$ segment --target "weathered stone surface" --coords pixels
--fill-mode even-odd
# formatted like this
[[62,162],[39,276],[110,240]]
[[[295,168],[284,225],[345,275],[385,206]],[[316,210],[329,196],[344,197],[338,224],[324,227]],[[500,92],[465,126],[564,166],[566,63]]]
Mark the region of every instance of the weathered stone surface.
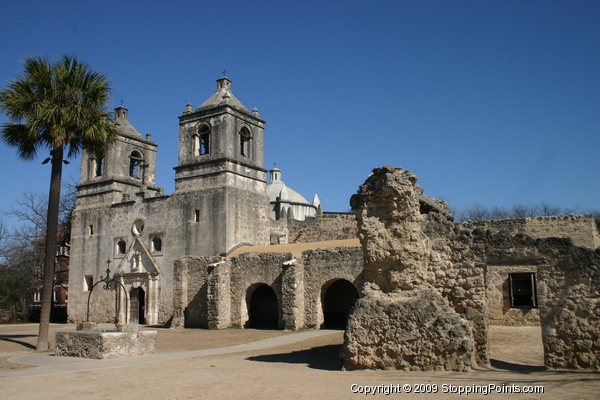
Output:
[[187,327],[224,328],[230,326],[244,327],[249,320],[248,307],[254,288],[260,284],[265,284],[272,288],[276,294],[280,311],[280,322],[279,327],[285,329],[320,328],[324,322],[323,297],[331,283],[341,280],[345,280],[353,284],[357,291],[361,291],[363,280],[362,253],[358,247],[331,247],[304,251],[297,260],[292,253],[246,253],[224,260],[219,257],[184,257],[176,261],[175,266],[174,308],[175,312],[171,327],[176,328]]
[[[437,225],[452,229],[444,202],[424,197],[421,188],[416,184],[417,176],[403,169],[386,166],[375,169],[351,200],[351,205],[356,212],[365,265],[365,291],[355,306],[349,321],[342,352],[343,364],[346,369],[369,368],[390,368],[414,370],[467,370],[475,364],[477,347],[475,343],[472,324],[452,307],[447,297],[463,300],[469,297],[465,289],[484,284],[474,279],[457,284],[458,271],[443,271],[442,267],[449,267],[449,248],[439,243],[437,252],[432,249],[430,240],[425,233],[429,220],[437,221]],[[434,287],[446,275],[452,276],[446,298]],[[462,311],[472,310],[471,317],[486,328],[483,316],[475,307],[463,307]],[[485,335],[478,340],[488,343]]]
[[600,370],[600,249],[593,250],[574,246],[569,239],[548,238],[536,241],[536,248],[546,254],[546,263],[538,267],[540,314],[546,367],[554,369],[589,369]]
[[55,356],[61,356],[101,359],[107,359],[125,357],[138,356],[155,353],[156,331],[122,332],[69,331],[71,332],[57,332],[55,343]]
[[359,234],[363,250],[365,265],[366,279],[375,284],[384,292],[412,289],[427,282],[427,262],[428,252],[426,240],[422,227],[423,218],[420,212],[419,194],[422,189],[416,185],[417,176],[408,171],[387,166],[382,168],[376,168],[373,173],[359,189],[358,194],[351,197],[351,206],[356,210]]
[[408,291],[402,294],[385,294],[378,290],[370,291],[357,301],[346,331],[343,358],[343,364],[346,369],[388,369],[411,370],[443,370],[466,371],[475,365],[473,340],[470,323],[458,315],[437,292],[431,289]]

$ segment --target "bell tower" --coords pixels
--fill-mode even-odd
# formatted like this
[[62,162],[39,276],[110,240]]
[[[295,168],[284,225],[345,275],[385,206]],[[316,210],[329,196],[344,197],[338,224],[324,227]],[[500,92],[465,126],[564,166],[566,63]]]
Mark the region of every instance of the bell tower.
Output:
[[128,110],[122,106],[115,109],[114,123],[118,132],[117,139],[108,148],[104,154],[92,154],[84,150],[81,159],[80,182],[77,198],[87,203],[104,202],[116,203],[132,198],[135,193],[150,189],[154,189],[156,177],[156,160],[157,146],[152,140],[150,134],[147,134],[145,139],[128,121]]
[[257,244],[269,244],[269,223],[268,200],[265,189],[267,172],[264,168],[264,123],[256,108],[251,112],[234,96],[231,90],[231,82],[226,76],[218,79],[215,93],[207,100],[194,110],[191,104],[187,105],[183,115],[179,117],[179,155],[175,181],[175,194],[194,196],[198,208],[190,211],[200,227],[212,233],[211,241],[213,241],[211,253],[216,254],[225,253],[240,243]]

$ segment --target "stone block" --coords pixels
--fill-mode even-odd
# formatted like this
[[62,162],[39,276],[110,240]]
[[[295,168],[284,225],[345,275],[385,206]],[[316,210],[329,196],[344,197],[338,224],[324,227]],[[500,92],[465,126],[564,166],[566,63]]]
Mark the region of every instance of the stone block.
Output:
[[157,331],[119,332],[103,332],[79,331],[56,332],[55,356],[74,357],[101,359],[108,359],[124,357],[140,356],[155,353],[155,347]]

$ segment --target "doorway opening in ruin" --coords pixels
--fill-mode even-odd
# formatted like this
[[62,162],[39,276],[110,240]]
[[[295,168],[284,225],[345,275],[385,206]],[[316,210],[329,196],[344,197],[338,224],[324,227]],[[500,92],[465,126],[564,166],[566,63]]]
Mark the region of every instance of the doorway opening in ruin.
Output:
[[249,319],[247,325],[248,328],[263,329],[279,329],[279,313],[277,296],[272,288],[266,284],[260,284],[255,287],[250,296],[248,303],[248,309]]
[[134,288],[130,291],[130,323],[134,323],[145,324],[145,310],[146,306],[145,299],[145,291],[140,287]]
[[321,327],[325,329],[345,329],[349,314],[359,296],[358,290],[352,283],[344,279],[338,279],[323,286],[322,290],[323,294],[322,298],[324,321]]
[[544,352],[539,312],[537,305],[537,293],[536,272],[535,268],[529,265],[508,265],[504,263],[499,265],[488,264],[485,275],[489,349],[490,361],[494,368],[519,371],[535,371],[544,369]]

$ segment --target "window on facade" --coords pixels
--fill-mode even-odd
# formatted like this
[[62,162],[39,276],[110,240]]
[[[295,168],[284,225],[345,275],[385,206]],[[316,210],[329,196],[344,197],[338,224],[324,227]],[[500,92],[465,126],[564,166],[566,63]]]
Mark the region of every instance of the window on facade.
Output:
[[249,146],[251,137],[248,129],[244,127],[244,128],[241,129],[240,134],[240,141],[239,145],[240,147],[240,155],[244,156],[245,157],[249,157],[250,155],[250,150]]
[[94,235],[94,227],[91,223],[88,228],[88,231],[89,235]]
[[136,179],[140,179],[140,168],[142,164],[143,159],[141,154],[137,151],[133,151],[129,156],[130,160],[130,164],[129,173],[130,176]]
[[153,251],[157,252],[161,252],[162,250],[162,241],[160,237],[156,236],[152,239],[152,243]]
[[126,252],[126,242],[122,239],[120,239],[117,243],[117,253],[121,255],[125,254]]
[[210,153],[210,131],[208,125],[204,125],[198,130],[197,141],[198,139],[197,155],[206,155]]
[[103,172],[104,162],[104,157],[100,156],[97,156],[94,160],[94,176],[99,177],[97,176],[102,176]]
[[537,306],[535,273],[513,273],[509,275],[510,296],[511,302],[511,308],[532,308]]
[[85,275],[84,278],[84,291],[88,291],[88,292],[92,290],[94,284],[93,279],[93,275]]
[[200,220],[200,210],[196,209],[194,213],[194,220],[195,222],[199,222]]

